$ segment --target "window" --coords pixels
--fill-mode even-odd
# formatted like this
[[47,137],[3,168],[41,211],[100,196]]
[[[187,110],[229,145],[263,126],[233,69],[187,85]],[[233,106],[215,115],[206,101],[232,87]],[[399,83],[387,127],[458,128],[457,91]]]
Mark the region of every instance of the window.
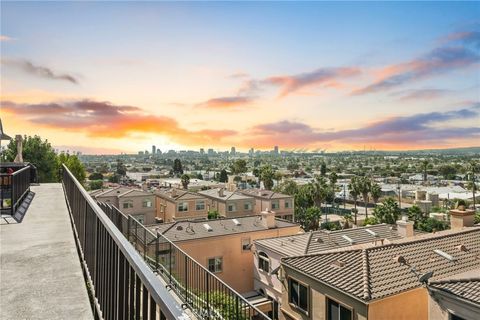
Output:
[[204,210],[205,210],[205,201],[201,200],[202,201],[196,201],[196,209],[197,211]]
[[259,252],[258,255],[258,268],[263,271],[268,273],[270,270],[270,262],[269,258],[267,254],[263,252]]
[[329,299],[327,299],[327,320],[352,320],[352,310],[349,308],[333,300]]
[[245,202],[244,205],[244,210],[246,211],[250,211],[252,210],[252,206],[251,202]]
[[242,251],[250,251],[250,246],[251,248],[250,242],[250,238],[243,238],[241,239]]
[[279,208],[279,204],[278,200],[276,201],[271,201],[271,209],[274,210]]
[[148,208],[152,207],[152,201],[149,199],[144,199],[142,205],[143,207]]
[[285,207],[286,209],[290,208],[290,201],[289,200],[285,200]]
[[234,203],[229,203],[228,206],[228,210],[229,212],[233,212],[236,211],[236,204]]
[[208,270],[213,273],[215,273],[222,272],[223,258],[221,257],[215,257],[213,258],[209,258],[208,261]]
[[288,281],[289,295],[289,303],[300,309],[305,312],[308,312],[308,303],[309,297],[308,290],[307,286],[306,286],[291,278],[290,277]]
[[124,209],[133,208],[133,202],[131,201],[126,201],[124,202],[123,203],[123,207]]
[[188,203],[186,202],[182,202],[178,203],[178,211],[180,212],[184,212],[188,211]]

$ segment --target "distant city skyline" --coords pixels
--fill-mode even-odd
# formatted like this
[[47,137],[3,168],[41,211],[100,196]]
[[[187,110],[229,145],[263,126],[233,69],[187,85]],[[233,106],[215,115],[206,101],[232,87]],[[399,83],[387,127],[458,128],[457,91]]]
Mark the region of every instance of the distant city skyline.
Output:
[[1,2],[1,115],[5,133],[37,135],[47,139],[57,148],[93,153],[136,153],[141,150],[192,150],[209,149],[244,152],[250,150],[299,150],[408,150],[479,146],[480,126],[480,2],[393,2],[238,3],[88,2]]

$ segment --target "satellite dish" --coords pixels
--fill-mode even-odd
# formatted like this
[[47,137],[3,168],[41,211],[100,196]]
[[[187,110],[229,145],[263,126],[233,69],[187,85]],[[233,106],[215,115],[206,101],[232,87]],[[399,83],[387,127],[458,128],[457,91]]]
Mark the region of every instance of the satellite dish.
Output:
[[429,279],[433,276],[434,272],[432,271],[422,274],[419,278],[419,281],[422,283],[427,283]]

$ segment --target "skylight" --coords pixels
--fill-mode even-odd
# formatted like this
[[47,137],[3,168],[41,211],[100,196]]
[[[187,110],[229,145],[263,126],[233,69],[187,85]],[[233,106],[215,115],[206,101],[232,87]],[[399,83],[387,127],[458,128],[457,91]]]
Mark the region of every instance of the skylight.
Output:
[[213,230],[211,226],[209,224],[205,223],[204,225],[203,223],[203,227],[209,232],[212,232]]
[[237,219],[232,219],[232,221],[236,226],[240,226],[241,224],[239,220]]
[[369,230],[368,228],[364,230],[369,233],[371,235],[375,237],[378,237],[378,234],[370,229]]
[[436,249],[432,251],[436,252],[435,253],[450,261],[456,261],[457,259],[451,255],[441,250]]
[[346,235],[342,235],[342,238],[349,242],[350,244],[354,244],[355,242],[355,241]]

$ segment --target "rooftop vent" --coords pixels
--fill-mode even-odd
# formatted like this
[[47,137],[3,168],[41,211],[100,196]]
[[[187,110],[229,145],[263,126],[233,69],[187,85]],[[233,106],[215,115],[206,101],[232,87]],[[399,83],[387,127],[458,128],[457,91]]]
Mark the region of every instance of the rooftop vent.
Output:
[[436,249],[432,251],[436,252],[435,253],[448,260],[453,262],[454,261],[458,260],[457,259],[449,254],[441,250]]
[[354,244],[355,242],[355,241],[346,235],[342,235],[342,238],[349,242],[350,244]]
[[402,256],[395,256],[393,259],[395,262],[403,264],[407,264],[407,263],[406,259]]
[[375,237],[378,237],[378,233],[375,232],[370,229],[366,228],[368,229],[365,229],[366,232]]
[[456,246],[456,249],[463,252],[468,252],[468,248],[463,244]]
[[177,231],[182,231],[183,229],[184,228],[180,225],[179,224],[176,228]]
[[239,220],[237,219],[232,219],[233,222],[236,226],[240,226],[241,224]]
[[336,260],[332,262],[331,265],[333,267],[340,268],[344,267],[346,263],[344,261],[338,260]]
[[203,227],[209,232],[212,232],[213,230],[211,226],[209,224],[205,223],[204,225],[203,223]]
[[318,243],[323,243],[324,242],[323,239],[322,240],[319,236],[315,241]]

